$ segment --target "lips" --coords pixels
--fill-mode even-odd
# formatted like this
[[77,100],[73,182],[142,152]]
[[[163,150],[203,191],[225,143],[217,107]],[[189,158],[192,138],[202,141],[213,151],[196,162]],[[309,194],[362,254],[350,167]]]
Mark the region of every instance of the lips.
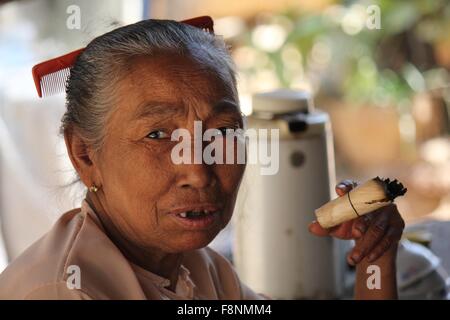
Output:
[[197,204],[199,205],[194,205],[178,208],[169,212],[169,215],[173,216],[177,222],[179,224],[185,228],[190,229],[204,229],[212,226],[215,222],[219,220],[222,211],[221,210],[220,206],[215,205],[211,204]]

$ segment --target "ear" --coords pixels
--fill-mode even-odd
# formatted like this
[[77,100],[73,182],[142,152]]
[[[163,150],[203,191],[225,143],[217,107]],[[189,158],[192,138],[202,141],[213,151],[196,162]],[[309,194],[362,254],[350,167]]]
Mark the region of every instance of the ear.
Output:
[[94,154],[91,148],[74,129],[68,129],[64,131],[64,137],[66,146],[70,159],[80,178],[84,184],[88,187],[95,183],[99,186],[100,181],[95,181],[97,169],[93,158]]

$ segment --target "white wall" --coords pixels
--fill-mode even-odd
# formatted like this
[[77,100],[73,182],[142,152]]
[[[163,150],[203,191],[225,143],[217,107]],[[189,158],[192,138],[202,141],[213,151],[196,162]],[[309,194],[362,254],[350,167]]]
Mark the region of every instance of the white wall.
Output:
[[[13,2],[0,6],[0,220],[1,224],[0,243],[0,271],[5,267],[5,247],[10,259],[17,257],[20,253],[47,231],[60,214],[79,205],[81,199],[75,197],[74,190],[63,187],[74,178],[73,169],[67,156],[62,138],[58,134],[60,120],[65,108],[63,94],[43,99],[38,98],[31,74],[31,69],[34,64],[84,46],[93,38],[118,26],[140,20],[142,16],[142,0],[99,0],[95,1],[83,0],[36,0]],[[81,16],[81,29],[71,30],[66,27],[66,21],[69,15],[66,11],[69,5],[79,5]]]

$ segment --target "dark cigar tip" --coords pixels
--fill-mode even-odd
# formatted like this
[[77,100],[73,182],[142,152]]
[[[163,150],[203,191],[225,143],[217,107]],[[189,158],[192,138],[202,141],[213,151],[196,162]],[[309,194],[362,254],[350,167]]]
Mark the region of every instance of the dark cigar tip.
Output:
[[398,196],[402,196],[407,192],[407,188],[404,187],[402,183],[401,183],[396,179],[392,180],[391,182],[389,178],[383,179],[377,176],[375,179],[376,180],[383,183],[384,185],[385,190],[387,198],[392,201],[393,200]]

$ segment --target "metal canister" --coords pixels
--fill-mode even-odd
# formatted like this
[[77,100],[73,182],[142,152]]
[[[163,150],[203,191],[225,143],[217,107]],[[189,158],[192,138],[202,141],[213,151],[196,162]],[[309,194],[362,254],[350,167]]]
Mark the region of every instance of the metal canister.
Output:
[[[247,119],[248,130],[273,129],[278,130],[279,142],[268,139],[268,144],[279,143],[279,162],[278,171],[274,174],[261,174],[262,163],[247,164],[246,172],[243,179],[234,217],[235,242],[233,249],[234,261],[239,275],[244,282],[255,291],[280,299],[335,298],[341,295],[344,287],[345,267],[344,242],[327,237],[321,238],[311,235],[308,230],[308,224],[315,219],[314,210],[334,197],[335,171],[332,132],[328,114],[315,108],[310,94],[304,91],[279,90],[271,92],[253,95],[253,112]],[[250,141],[248,150],[255,152],[262,142],[258,140]]]

